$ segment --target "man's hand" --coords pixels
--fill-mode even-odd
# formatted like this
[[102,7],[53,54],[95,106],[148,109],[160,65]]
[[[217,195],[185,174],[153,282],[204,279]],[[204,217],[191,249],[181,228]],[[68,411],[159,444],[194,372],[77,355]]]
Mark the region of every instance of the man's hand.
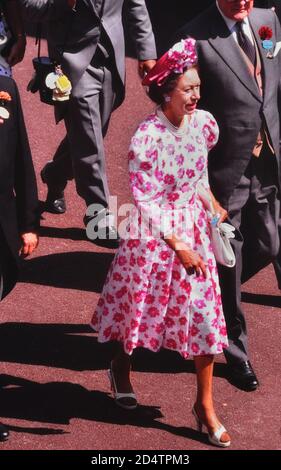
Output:
[[26,46],[26,39],[24,35],[19,37],[18,37],[17,41],[12,47],[9,55],[6,59],[9,65],[12,67],[23,60],[25,52]]
[[141,79],[143,79],[144,78],[146,73],[148,73],[149,70],[153,68],[156,62],[156,60],[155,60],[149,59],[151,60],[139,61],[138,66],[138,72]]
[[21,236],[22,246],[19,252],[20,256],[25,257],[31,254],[37,247],[39,242],[39,238],[37,233],[33,232],[28,232],[26,233],[22,233]]

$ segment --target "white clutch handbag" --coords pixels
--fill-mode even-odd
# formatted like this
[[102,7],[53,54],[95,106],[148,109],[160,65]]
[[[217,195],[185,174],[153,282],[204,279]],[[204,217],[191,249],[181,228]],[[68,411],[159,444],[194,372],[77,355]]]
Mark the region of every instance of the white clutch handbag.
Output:
[[204,205],[206,209],[211,213],[212,217],[210,224],[211,232],[210,236],[213,249],[216,260],[219,264],[226,266],[231,268],[235,266],[236,260],[234,252],[229,239],[235,238],[234,232],[235,228],[228,223],[224,222],[218,224],[218,219],[216,216],[213,204],[209,192],[200,181],[197,185],[197,193]]

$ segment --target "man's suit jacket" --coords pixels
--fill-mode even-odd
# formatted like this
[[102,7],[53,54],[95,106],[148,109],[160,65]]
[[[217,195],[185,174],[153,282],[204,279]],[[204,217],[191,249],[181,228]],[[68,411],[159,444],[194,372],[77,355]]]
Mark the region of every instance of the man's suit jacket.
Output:
[[10,258],[10,262],[14,269],[9,269],[9,277],[5,276],[5,281],[9,284],[3,287],[5,296],[11,290],[16,279],[16,266],[20,245],[19,233],[34,231],[38,228],[38,202],[36,180],[27,136],[18,91],[14,81],[6,77],[0,77],[0,91],[4,91],[9,93],[12,99],[7,106],[11,116],[0,125],[0,251],[1,249],[0,257],[6,261]]
[[265,124],[277,157],[280,172],[279,155],[279,117],[277,100],[281,68],[281,53],[272,59],[267,58],[258,33],[259,28],[264,25],[271,27],[273,34],[272,40],[274,44],[281,39],[280,25],[275,14],[270,10],[258,9],[254,8],[249,15],[249,19],[261,57],[264,88],[262,98],[254,79],[250,74],[238,46],[232,36],[216,6],[214,4],[205,12],[179,31],[176,40],[190,36],[197,39],[200,75],[202,83],[200,107],[208,110],[214,115],[218,122],[220,130],[220,137],[218,145],[212,151],[209,158],[209,169],[210,181],[212,188],[222,204],[227,208],[227,202],[242,175],[245,171],[251,157],[252,151],[263,121]]
[[[139,60],[156,59],[156,51],[154,38],[148,13],[145,4],[145,0],[104,0],[102,15],[97,11],[94,0],[77,0],[75,11],[71,10],[67,4],[67,0],[20,0],[25,8],[27,18],[31,20],[48,21],[48,39],[50,55],[61,63],[64,71],[70,78],[74,88],[91,61],[96,49],[102,26],[112,45],[116,67],[122,84],[125,80],[125,55],[124,34],[122,20],[123,3],[127,3],[127,19],[136,48],[137,55]],[[122,96],[118,96],[118,101],[122,101],[124,89],[118,90]]]

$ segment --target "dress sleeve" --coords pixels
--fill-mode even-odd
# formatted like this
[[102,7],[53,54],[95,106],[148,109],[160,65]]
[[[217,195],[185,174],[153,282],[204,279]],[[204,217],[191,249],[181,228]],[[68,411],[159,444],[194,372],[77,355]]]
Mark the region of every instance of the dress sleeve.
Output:
[[140,131],[138,130],[132,139],[129,151],[129,170],[130,186],[137,209],[138,223],[138,229],[141,229],[141,235],[148,235],[152,232],[154,237],[157,235],[162,236],[161,227],[161,202],[163,198],[163,188],[158,169],[158,150],[156,140],[146,131]]
[[214,117],[210,113],[206,112],[205,117],[205,121],[203,127],[203,134],[205,138],[208,151],[210,151],[216,144],[218,140],[219,136],[219,128],[217,123]]

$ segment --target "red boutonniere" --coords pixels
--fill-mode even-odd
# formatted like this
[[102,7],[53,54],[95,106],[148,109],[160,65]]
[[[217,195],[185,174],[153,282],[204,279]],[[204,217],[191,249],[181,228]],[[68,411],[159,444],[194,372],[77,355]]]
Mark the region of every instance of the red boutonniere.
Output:
[[262,41],[271,39],[273,34],[271,28],[267,26],[262,26],[259,30],[258,32],[260,37]]
[[258,32],[260,37],[262,41],[262,47],[267,51],[267,55],[265,55],[269,58],[273,58],[273,43],[271,39],[273,34],[272,29],[268,26],[262,26],[259,30]]
[[0,91],[0,123],[3,122],[3,119],[8,119],[10,115],[9,111],[7,109],[7,103],[11,101],[12,99],[9,93],[8,93],[4,91]]

